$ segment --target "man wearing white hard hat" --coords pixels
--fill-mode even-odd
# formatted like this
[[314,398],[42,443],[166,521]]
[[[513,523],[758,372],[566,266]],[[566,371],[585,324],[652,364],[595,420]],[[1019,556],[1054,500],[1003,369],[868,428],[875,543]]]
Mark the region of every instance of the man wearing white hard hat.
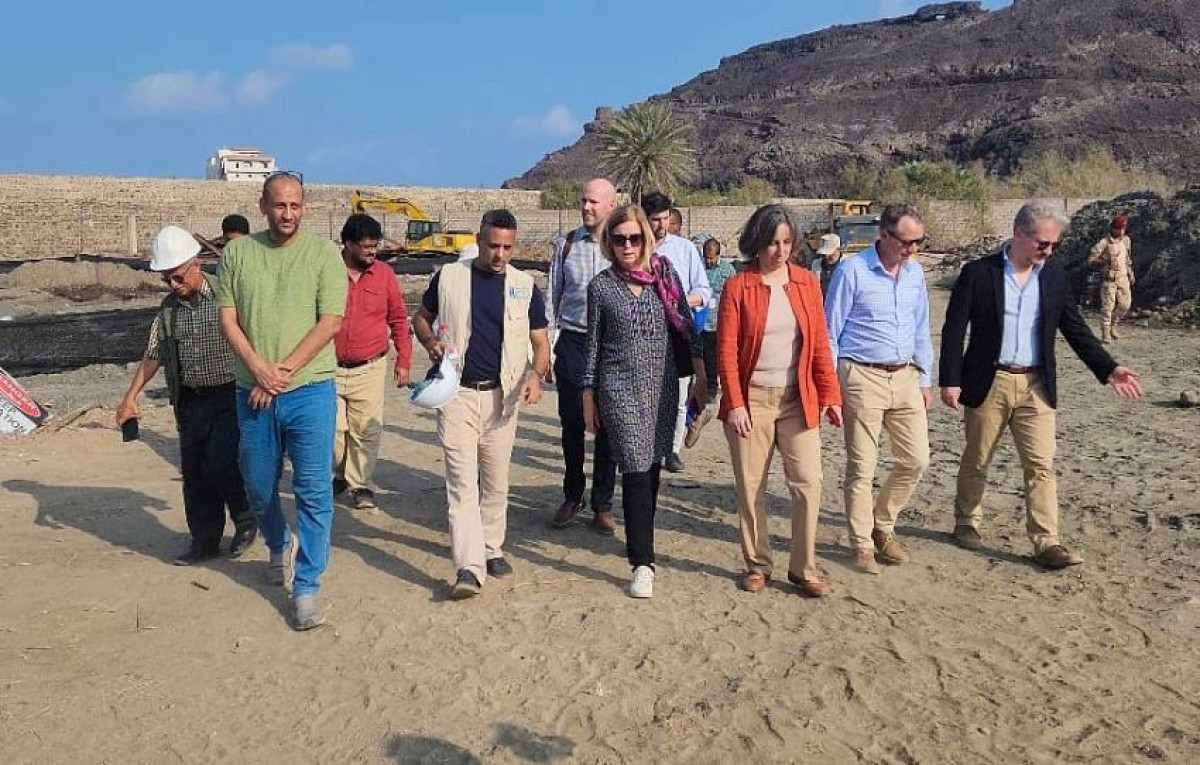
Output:
[[[509,210],[497,209],[484,214],[477,237],[479,253],[474,262],[446,264],[432,279],[414,321],[414,335],[440,368],[451,352],[454,369],[418,392],[413,403],[438,409],[438,435],[443,448],[452,554],[456,571],[449,597],[461,599],[477,595],[488,577],[502,577],[513,572],[502,551],[506,534],[510,464],[520,404],[533,405],[539,402],[550,356],[544,298],[530,275],[509,265],[516,244],[517,220]],[[457,373],[458,389],[449,400],[432,400]]]
[[837,234],[831,233],[822,236],[814,259],[810,268],[819,279],[822,295],[825,296],[833,273],[842,260],[843,252],[841,240]]
[[118,426],[141,416],[136,399],[149,381],[163,367],[179,433],[185,516],[192,539],[187,549],[174,560],[179,565],[190,565],[219,556],[227,511],[234,530],[228,557],[239,558],[256,538],[257,524],[248,503],[238,463],[239,437],[235,397],[233,351],[221,333],[215,297],[215,278],[203,272],[196,258],[201,248],[190,232],[169,224],[152,240],[150,270],[160,273],[169,290],[154,321],[144,356],[116,413]]

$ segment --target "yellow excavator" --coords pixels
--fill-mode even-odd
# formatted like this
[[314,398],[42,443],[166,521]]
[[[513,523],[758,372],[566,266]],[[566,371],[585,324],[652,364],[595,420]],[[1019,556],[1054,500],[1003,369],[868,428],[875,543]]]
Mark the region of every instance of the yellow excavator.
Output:
[[870,200],[840,200],[829,204],[827,218],[805,232],[805,242],[811,253],[815,253],[820,243],[821,236],[830,233],[838,234],[842,243],[843,252],[848,255],[857,253],[873,244],[879,235],[879,216],[871,212],[873,204]]
[[355,213],[374,213],[399,215],[408,219],[404,243],[386,240],[394,246],[381,249],[380,257],[385,260],[396,255],[428,256],[433,255],[457,255],[464,246],[475,243],[475,232],[461,230],[444,230],[442,222],[433,219],[419,206],[410,200],[399,197],[390,197],[353,190],[350,199],[351,210]]

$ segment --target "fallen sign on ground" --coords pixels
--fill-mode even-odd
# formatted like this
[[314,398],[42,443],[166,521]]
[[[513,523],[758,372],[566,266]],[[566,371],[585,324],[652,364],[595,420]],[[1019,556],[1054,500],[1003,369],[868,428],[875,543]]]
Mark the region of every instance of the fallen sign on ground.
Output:
[[11,434],[24,435],[32,432],[49,419],[49,414],[46,409],[36,402],[30,394],[7,372],[0,368],[0,434]]

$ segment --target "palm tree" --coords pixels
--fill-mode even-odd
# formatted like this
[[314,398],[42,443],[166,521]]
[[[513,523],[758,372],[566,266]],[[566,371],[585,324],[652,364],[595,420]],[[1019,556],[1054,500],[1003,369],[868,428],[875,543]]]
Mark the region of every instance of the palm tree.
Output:
[[660,190],[670,194],[690,179],[695,167],[693,151],[690,145],[691,127],[678,119],[665,103],[644,103],[629,106],[600,129],[601,163],[605,171],[639,204],[644,193],[651,190]]

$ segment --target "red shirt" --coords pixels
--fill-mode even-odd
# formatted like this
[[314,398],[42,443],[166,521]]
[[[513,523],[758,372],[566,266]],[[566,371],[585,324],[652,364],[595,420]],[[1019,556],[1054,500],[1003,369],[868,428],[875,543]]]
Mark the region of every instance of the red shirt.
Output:
[[362,273],[357,281],[349,277],[347,301],[341,327],[334,339],[337,361],[341,364],[369,361],[386,354],[389,332],[397,352],[396,366],[407,370],[411,365],[412,344],[405,305],[393,270],[386,264],[375,262]]

